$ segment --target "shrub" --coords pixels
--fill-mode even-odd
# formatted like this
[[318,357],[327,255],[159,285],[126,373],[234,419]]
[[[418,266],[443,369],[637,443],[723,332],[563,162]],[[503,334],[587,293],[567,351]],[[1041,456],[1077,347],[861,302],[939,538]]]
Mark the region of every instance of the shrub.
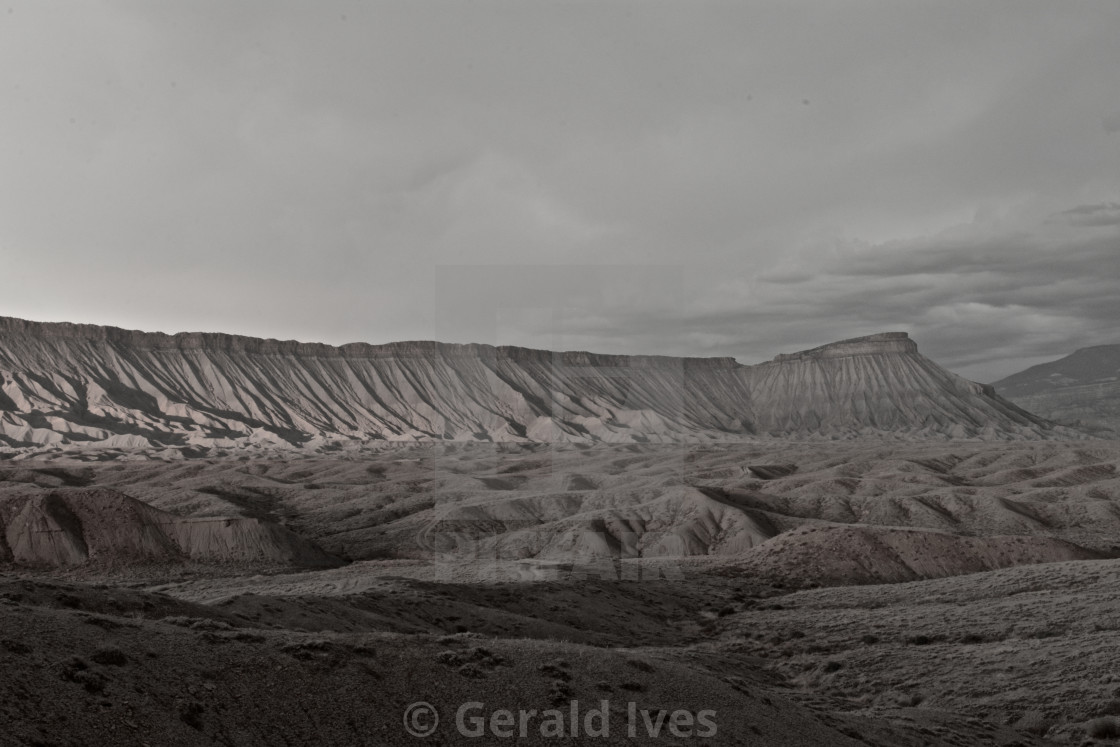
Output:
[[121,666],[127,663],[128,657],[119,649],[115,647],[102,647],[95,651],[90,658],[96,663],[109,666]]
[[104,690],[107,679],[99,673],[90,671],[86,662],[79,657],[73,656],[59,664],[59,677],[65,681],[81,684],[89,693],[98,693]]
[[468,663],[462,666],[457,670],[460,675],[469,678],[476,679],[480,679],[486,676],[484,671],[474,664]]
[[1037,736],[1043,736],[1049,731],[1051,724],[1044,714],[1038,711],[1028,711],[1023,713],[1014,725],[1019,730]]
[[555,663],[546,663],[539,666],[539,671],[554,678],[555,680],[566,681],[571,679],[571,675]]
[[224,630],[232,630],[233,626],[224,621],[205,618],[200,618],[192,621],[188,626],[194,630],[213,631]]
[[74,674],[73,681],[81,684],[86,691],[92,693],[100,693],[104,691],[106,684],[106,678],[99,673],[91,671],[79,671]]
[[202,726],[202,722],[201,718],[204,708],[202,704],[197,701],[192,700],[190,701],[181,701],[177,707],[178,714],[181,721],[194,729],[201,730]]
[[436,657],[436,662],[450,666],[460,665],[463,661],[462,657],[457,652],[451,651],[446,651],[439,653]]
[[897,697],[897,702],[900,707],[916,707],[924,701],[924,696],[919,693],[900,693]]
[[560,680],[554,680],[549,691],[549,698],[551,703],[556,706],[564,705],[573,698],[573,692],[569,685],[564,681]]
[[26,654],[31,653],[32,650],[30,646],[20,641],[9,639],[5,639],[0,642],[0,646],[1,646],[8,651],[15,654]]

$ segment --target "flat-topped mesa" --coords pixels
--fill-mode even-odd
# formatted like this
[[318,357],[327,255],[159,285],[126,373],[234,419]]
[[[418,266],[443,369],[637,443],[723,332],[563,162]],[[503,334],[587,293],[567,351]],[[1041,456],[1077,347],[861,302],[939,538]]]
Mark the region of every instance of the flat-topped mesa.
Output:
[[756,431],[776,435],[792,433],[838,434],[870,432],[919,433],[941,437],[1041,437],[1051,425],[993,395],[991,389],[951,373],[919,353],[914,342],[903,332],[894,332],[849,339],[797,353],[778,356],[775,360],[745,370]]
[[329,345],[255,338],[221,333],[205,333],[189,332],[173,334],[132,330],[109,326],[60,322],[38,322],[0,316],[0,336],[16,338],[29,338],[67,342],[83,342],[106,343],[138,350],[156,351],[163,350],[215,350],[229,352],[267,353],[322,354],[339,350]]
[[915,342],[911,340],[906,332],[887,332],[843,340],[807,350],[789,354],[780,354],[773,359],[772,363],[811,359],[839,358],[853,356],[910,353],[916,353],[918,348]]
[[102,450],[174,450],[183,456],[225,453],[228,449],[272,450],[361,448],[382,441],[461,441],[666,443],[715,441],[773,436],[852,437],[867,433],[915,434],[919,437],[1044,438],[1051,426],[922,357],[906,333],[892,332],[840,341],[748,367],[732,359],[556,352],[518,347],[421,341],[337,346],[212,333],[151,333],[92,325],[32,322],[0,317],[0,455],[64,447],[92,458]]

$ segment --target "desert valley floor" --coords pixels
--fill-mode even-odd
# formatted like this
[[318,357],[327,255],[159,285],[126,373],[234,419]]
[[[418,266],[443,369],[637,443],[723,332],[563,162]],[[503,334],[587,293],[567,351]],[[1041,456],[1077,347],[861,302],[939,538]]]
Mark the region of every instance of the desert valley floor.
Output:
[[[456,709],[476,700],[485,710],[563,710],[564,736],[542,733],[540,715],[529,717],[524,743],[779,745],[1085,744],[1120,735],[1120,485],[1120,444],[1112,441],[767,441],[696,445],[580,445],[453,443],[394,445],[337,455],[237,456],[166,461],[135,454],[69,453],[0,462],[0,744],[75,745],[491,744],[515,741],[489,729],[478,739],[456,729]],[[406,732],[405,709],[418,700],[433,704],[441,720],[436,732],[422,740]],[[605,705],[609,735],[571,737],[571,702],[584,712]],[[695,719],[713,711],[714,730]]]

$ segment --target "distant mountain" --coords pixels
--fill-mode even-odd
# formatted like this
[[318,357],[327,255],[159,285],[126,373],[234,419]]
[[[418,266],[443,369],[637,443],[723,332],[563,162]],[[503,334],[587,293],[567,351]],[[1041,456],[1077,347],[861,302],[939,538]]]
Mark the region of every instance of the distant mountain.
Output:
[[428,342],[333,346],[200,333],[168,335],[89,325],[39,323],[0,317],[0,450],[170,450],[181,455],[204,455],[232,449],[343,449],[379,441],[477,440],[512,442],[690,442],[767,437],[850,438],[871,435],[924,438],[1035,438],[1061,435],[1051,424],[996,396],[991,388],[962,379],[923,357],[905,333],[888,333],[847,340],[747,367],[732,359],[609,355]]
[[993,385],[998,393],[1022,407],[1054,421],[1090,429],[1107,429],[1120,435],[1120,345],[1105,345],[1080,349],[1059,360],[1034,366],[997,382]]

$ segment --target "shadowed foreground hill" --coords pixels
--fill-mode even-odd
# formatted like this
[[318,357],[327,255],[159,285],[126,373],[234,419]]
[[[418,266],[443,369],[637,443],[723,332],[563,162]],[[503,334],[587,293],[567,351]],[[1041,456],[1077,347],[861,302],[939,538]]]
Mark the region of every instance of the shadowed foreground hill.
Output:
[[[889,711],[886,718],[800,704],[763,669],[760,660],[721,650],[716,658],[677,653],[673,648],[606,648],[559,641],[463,634],[307,631],[271,623],[268,629],[218,607],[186,603],[158,594],[76,585],[0,579],[0,740],[0,744],[323,745],[501,744],[549,744],[872,745],[883,747],[966,744],[1029,745],[1042,743],[1019,731],[947,714]],[[479,704],[467,716],[503,710],[531,712],[521,738],[518,718],[510,738],[498,738],[485,721],[483,734],[456,728],[456,710],[471,702]],[[402,719],[410,703],[432,702],[440,717],[434,733],[425,740],[408,735]],[[563,714],[563,737],[543,728],[551,708]],[[671,731],[668,719],[674,711],[687,711]],[[591,709],[601,709],[603,718],[587,720]],[[602,736],[586,737],[588,723]]]
[[330,555],[280,525],[254,518],[235,517],[182,518],[159,510],[114,490],[72,488],[53,491],[0,496],[0,563],[11,562],[22,565],[53,567],[77,566],[91,562],[100,566],[123,567],[133,564],[175,564],[190,560],[205,563],[256,563],[326,566],[339,564]]
[[923,438],[1036,438],[1054,434],[1050,424],[1001,399],[989,388],[952,375],[922,355],[905,333],[888,333],[839,342],[750,367],[730,359],[605,355],[428,342],[333,346],[210,334],[163,335],[87,325],[45,324],[0,317],[0,442],[10,451],[64,449],[103,453],[169,449],[188,457],[234,449],[299,448],[329,450],[387,441],[464,440],[543,442],[692,442],[777,436],[847,438],[878,434]]

